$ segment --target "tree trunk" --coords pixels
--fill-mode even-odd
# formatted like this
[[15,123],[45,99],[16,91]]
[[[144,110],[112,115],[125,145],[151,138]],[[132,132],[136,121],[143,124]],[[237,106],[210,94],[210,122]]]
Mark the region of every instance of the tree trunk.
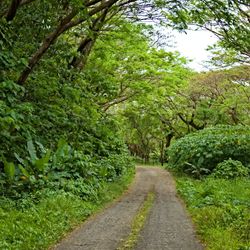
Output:
[[162,167],[163,165],[165,160],[164,153],[164,147],[165,149],[164,145],[164,141],[162,140],[160,143],[160,162]]
[[201,130],[204,129],[205,125],[206,124],[200,125],[195,124],[193,118],[194,120],[194,114],[193,112],[192,116],[190,120],[185,119],[181,113],[179,113],[177,114],[182,121],[189,127],[190,126],[197,130]]
[[174,132],[170,132],[166,137],[166,142],[165,147],[168,148],[170,146],[172,138],[174,137]]
[[105,22],[105,20],[109,10],[109,8],[106,8],[101,15],[94,20],[89,28],[92,34],[88,37],[85,37],[81,42],[77,50],[80,54],[79,56],[74,56],[74,57],[70,63],[69,66],[73,66],[75,68],[79,68],[77,69],[82,70],[85,66],[87,62],[88,58],[100,32]]
[[48,49],[61,34],[65,31],[71,27],[71,26],[68,25],[72,19],[77,13],[74,11],[71,12],[71,13],[62,20],[56,30],[49,34],[44,40],[41,46],[33,55],[29,61],[28,65],[25,69],[20,76],[17,83],[21,85],[24,84],[27,79],[29,75],[33,70],[34,67],[45,53]]
[[[170,146],[171,142],[171,141],[174,136],[175,135],[173,131],[171,131],[165,138],[165,149],[166,149]],[[168,162],[168,158],[167,157],[163,159],[165,160],[163,161]]]
[[21,2],[21,0],[12,0],[11,4],[8,10],[6,17],[6,19],[8,22],[13,20],[16,14],[18,8]]
[[95,38],[91,38],[87,37],[81,43],[77,51],[81,53],[79,56],[74,56],[74,57],[69,65],[75,68],[82,70],[86,64],[88,58],[96,40]]
[[[0,17],[4,17],[5,16],[7,21],[12,21],[16,15],[17,9],[34,1],[36,0],[23,0],[17,1],[13,0],[10,7],[8,8],[10,9],[5,9],[2,13],[1,11]],[[18,2],[20,3],[17,3]]]

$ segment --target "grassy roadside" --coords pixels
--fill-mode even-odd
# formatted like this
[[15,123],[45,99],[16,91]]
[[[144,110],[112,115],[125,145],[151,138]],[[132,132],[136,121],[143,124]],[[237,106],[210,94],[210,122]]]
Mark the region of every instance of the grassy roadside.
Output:
[[246,178],[242,179],[230,180],[208,178],[201,180],[197,180],[187,177],[175,176],[178,192],[187,204],[187,207],[196,225],[198,235],[199,234],[209,250],[249,250],[250,248],[250,180]]
[[104,207],[107,203],[120,196],[132,181],[134,174],[131,170],[128,174],[115,182],[102,184],[98,196],[88,200],[87,201],[80,198],[80,197],[69,192],[48,190],[42,190],[24,198],[17,204],[9,199],[0,199],[0,249],[26,250],[33,249],[45,249],[57,242],[62,236],[86,219],[90,215]]

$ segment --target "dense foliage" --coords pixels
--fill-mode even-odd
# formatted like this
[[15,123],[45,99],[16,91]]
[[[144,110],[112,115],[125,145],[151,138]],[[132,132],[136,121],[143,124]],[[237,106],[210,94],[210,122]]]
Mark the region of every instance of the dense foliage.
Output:
[[213,177],[218,178],[231,179],[241,177],[247,177],[250,169],[244,166],[241,162],[236,160],[228,159],[229,160],[225,160],[222,162],[218,163],[212,174]]
[[188,135],[174,142],[168,150],[169,164],[178,169],[194,175],[206,174],[211,172],[217,165],[219,163],[229,159],[237,160],[241,161],[243,165],[248,166],[250,163],[250,128],[247,126],[216,126],[218,127],[207,128],[197,132]]
[[[0,153],[0,194],[5,195],[17,195],[23,192],[30,192],[45,187],[64,189],[66,184],[69,180],[77,180],[79,185],[92,187],[103,181],[110,182],[123,175],[132,165],[123,138],[122,133],[119,129],[119,121],[112,115],[106,114],[102,109],[102,104],[114,96],[115,82],[104,81],[95,74],[96,70],[86,68],[86,74],[75,72],[74,76],[62,68],[61,59],[57,58],[45,60],[34,76],[24,87],[14,81],[16,66],[19,51],[12,50],[5,53],[16,53],[15,57],[8,57],[8,68],[3,65],[1,77],[1,94]],[[137,38],[143,37],[141,32],[142,28],[134,26],[134,33],[138,32]],[[114,42],[118,43],[122,40],[120,32]],[[7,34],[14,39],[14,30]],[[129,40],[121,47],[126,48]],[[117,68],[119,64],[119,56],[117,60]],[[65,42],[64,49],[69,45]],[[82,196],[87,195],[82,191]],[[110,53],[107,48],[106,53]],[[13,68],[9,65],[14,64]]]

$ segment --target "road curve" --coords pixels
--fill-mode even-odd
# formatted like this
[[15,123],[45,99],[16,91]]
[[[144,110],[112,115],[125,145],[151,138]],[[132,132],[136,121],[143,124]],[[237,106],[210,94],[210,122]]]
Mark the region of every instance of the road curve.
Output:
[[95,216],[92,217],[81,226],[70,234],[58,244],[54,248],[54,250],[116,250],[124,239],[129,235],[133,219],[150,191],[155,192],[155,199],[151,211],[141,232],[135,247],[136,250],[200,250],[204,249],[195,237],[195,233],[192,224],[176,194],[174,182],[172,178],[168,172],[162,169],[154,167],[137,167],[135,179],[127,193],[111,206]]

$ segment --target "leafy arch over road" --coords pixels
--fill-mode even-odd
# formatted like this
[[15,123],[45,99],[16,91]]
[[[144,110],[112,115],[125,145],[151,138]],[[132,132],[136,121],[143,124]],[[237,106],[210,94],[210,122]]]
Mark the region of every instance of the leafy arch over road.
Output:
[[20,26],[26,22],[28,26],[33,26],[36,18],[36,29],[42,34],[41,38],[37,39],[34,47],[28,50],[24,57],[28,61],[20,73],[18,79],[18,84],[24,84],[34,68],[44,56],[47,51],[63,34],[67,33],[70,35],[77,34],[82,37],[82,31],[87,31],[87,35],[83,39],[78,47],[78,59],[74,58],[69,65],[82,68],[103,26],[108,26],[112,21],[115,26],[115,19],[119,16],[139,21],[146,20],[152,20],[160,23],[164,25],[170,25],[178,29],[186,29],[189,24],[194,24],[210,30],[219,36],[224,47],[231,49],[235,49],[240,53],[248,60],[249,58],[249,46],[247,42],[249,31],[249,14],[247,1],[227,1],[223,0],[209,1],[204,0],[194,1],[160,1],[116,0],[68,1],[47,1],[43,2],[39,1],[16,0],[8,1],[6,0],[1,2],[2,16],[9,24],[3,25],[8,29],[0,33],[15,31],[22,39],[22,33],[27,34],[25,30]]

